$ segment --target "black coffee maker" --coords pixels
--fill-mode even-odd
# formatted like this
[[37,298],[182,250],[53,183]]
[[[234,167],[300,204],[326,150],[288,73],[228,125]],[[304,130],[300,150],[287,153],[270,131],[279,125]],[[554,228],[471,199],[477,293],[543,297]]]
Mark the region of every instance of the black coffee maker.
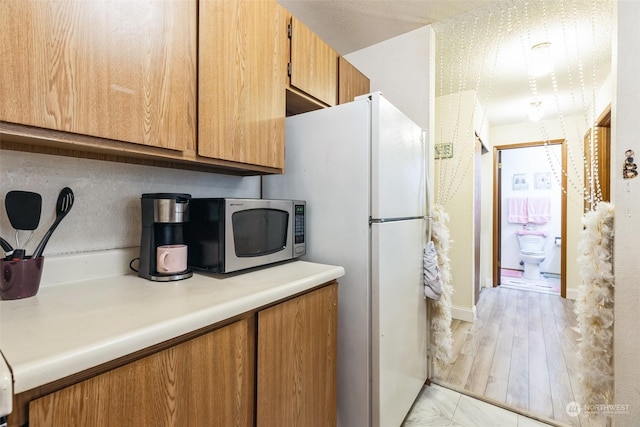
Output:
[[189,201],[191,197],[189,194],[165,193],[142,194],[141,200],[142,222],[142,229],[140,251],[139,276],[154,281],[172,281],[185,279],[191,277],[193,273],[188,267],[182,272],[162,273],[158,271],[156,259],[157,247],[165,245],[177,245],[186,244],[183,235],[183,227],[189,218]]

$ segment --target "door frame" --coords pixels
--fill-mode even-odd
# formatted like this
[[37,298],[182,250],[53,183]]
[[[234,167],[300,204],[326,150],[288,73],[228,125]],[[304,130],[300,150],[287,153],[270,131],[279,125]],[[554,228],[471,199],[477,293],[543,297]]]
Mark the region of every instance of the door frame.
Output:
[[[594,171],[592,170],[591,153],[592,148],[591,145],[592,130],[597,133],[598,141],[597,153],[598,159],[598,181],[601,189],[602,201],[610,201],[610,193],[611,185],[610,180],[611,170],[610,166],[611,162],[611,105],[609,104],[597,119],[593,127],[586,132],[583,139],[584,144],[585,168],[583,179],[583,184],[584,188],[588,188],[592,187],[588,180],[588,176],[594,176]],[[585,199],[583,205],[583,211],[586,213],[590,208],[595,207],[595,202],[593,199],[589,200]]]
[[481,246],[482,242],[481,229],[481,214],[482,172],[481,167],[482,141],[476,134],[475,138],[474,157],[474,187],[473,191],[474,195],[474,217],[473,221],[474,225],[474,306],[478,303],[480,296],[481,285],[482,286],[480,277],[481,271]]
[[566,299],[566,253],[567,231],[566,223],[567,219],[567,195],[566,191],[567,185],[567,176],[565,172],[567,169],[567,147],[566,140],[562,139],[553,139],[555,140],[529,142],[514,144],[497,145],[493,147],[493,160],[494,164],[493,185],[493,254],[492,269],[493,273],[492,282],[494,288],[500,284],[501,239],[502,235],[501,224],[502,213],[501,176],[501,150],[534,147],[547,145],[556,145],[560,144],[562,153],[561,166],[562,170],[561,185],[563,190],[561,193],[561,240],[563,243],[561,246],[561,263],[560,267],[561,283],[561,296]]

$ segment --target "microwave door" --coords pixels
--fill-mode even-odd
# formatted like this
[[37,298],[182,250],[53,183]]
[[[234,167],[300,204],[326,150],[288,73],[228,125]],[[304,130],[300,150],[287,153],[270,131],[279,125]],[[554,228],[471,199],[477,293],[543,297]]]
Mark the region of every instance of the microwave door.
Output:
[[225,272],[229,272],[285,260],[291,259],[292,231],[291,201],[239,200],[228,200],[225,215]]

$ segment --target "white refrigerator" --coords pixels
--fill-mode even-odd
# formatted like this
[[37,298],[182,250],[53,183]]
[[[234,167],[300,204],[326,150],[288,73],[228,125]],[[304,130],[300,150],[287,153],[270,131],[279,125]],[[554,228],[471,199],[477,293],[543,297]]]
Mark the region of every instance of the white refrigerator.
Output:
[[346,275],[339,280],[338,311],[338,427],[399,427],[427,379],[427,304],[424,298],[422,275],[422,257],[426,236],[426,147],[422,129],[377,92],[341,105],[286,118],[286,162],[284,175],[263,177],[263,198],[306,199],[306,260],[344,266]]

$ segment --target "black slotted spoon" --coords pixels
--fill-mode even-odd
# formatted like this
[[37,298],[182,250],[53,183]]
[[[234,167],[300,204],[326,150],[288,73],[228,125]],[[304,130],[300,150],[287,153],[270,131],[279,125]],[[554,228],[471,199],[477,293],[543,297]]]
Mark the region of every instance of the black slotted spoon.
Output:
[[33,253],[32,258],[36,258],[41,256],[48,241],[55,230],[64,217],[68,214],[72,207],[74,202],[74,196],[73,192],[70,188],[66,187],[60,191],[56,205],[56,218],[54,222],[43,237]]
[[[16,231],[15,235],[16,243],[16,250],[22,249],[21,254],[24,254],[24,249],[33,236],[35,230],[39,224],[41,215],[42,199],[41,195],[37,193],[26,191],[13,190],[8,192],[5,197],[5,206],[9,220],[12,226]],[[25,243],[22,246],[19,241],[19,231],[31,231],[31,234]]]

